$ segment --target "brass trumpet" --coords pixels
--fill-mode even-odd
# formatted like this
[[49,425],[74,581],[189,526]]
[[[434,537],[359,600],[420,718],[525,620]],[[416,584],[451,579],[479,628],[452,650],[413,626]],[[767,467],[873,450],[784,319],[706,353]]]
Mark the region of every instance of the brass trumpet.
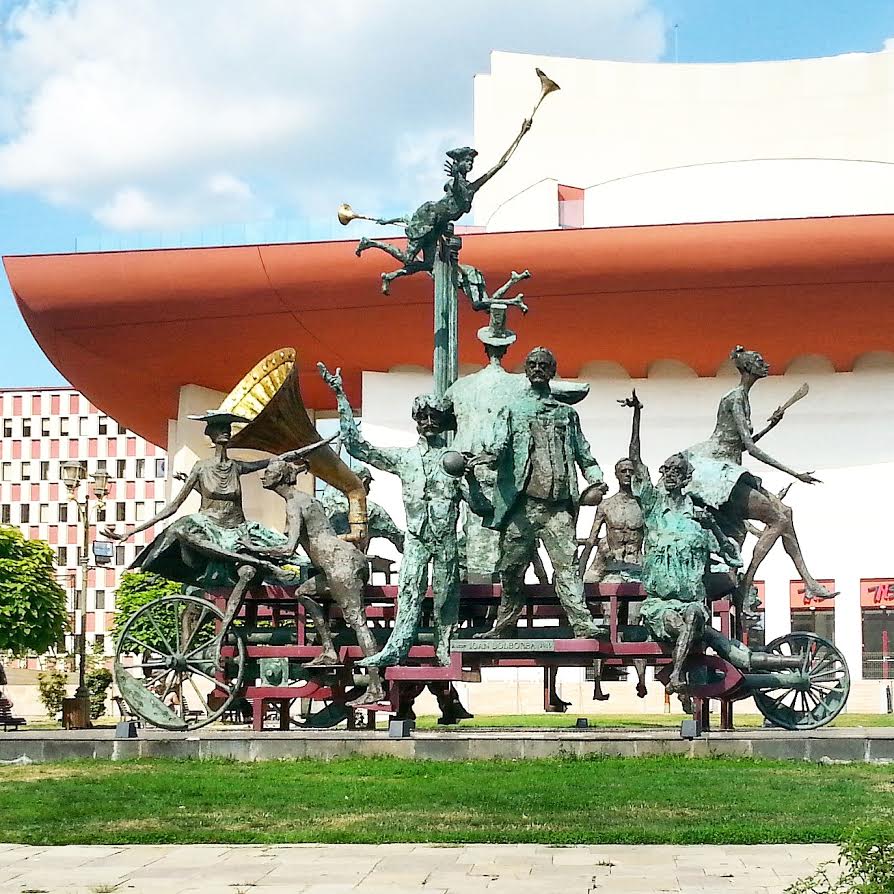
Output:
[[361,214],[354,211],[350,205],[346,203],[342,203],[338,208],[337,215],[339,222],[343,225],[348,225],[352,220],[359,219],[376,221],[377,218]]
[[545,74],[541,69],[535,67],[535,71],[541,83],[541,92],[529,118],[529,120],[533,119],[534,115],[547,95],[561,89],[559,85]]

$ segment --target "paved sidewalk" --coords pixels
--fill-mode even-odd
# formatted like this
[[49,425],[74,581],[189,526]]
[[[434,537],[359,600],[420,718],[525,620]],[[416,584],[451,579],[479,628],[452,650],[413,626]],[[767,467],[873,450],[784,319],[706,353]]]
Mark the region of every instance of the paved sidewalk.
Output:
[[415,845],[151,846],[72,846],[47,848],[0,844],[0,892],[115,894],[259,894],[281,892],[300,894],[436,894],[526,894],[531,891],[552,894],[651,894],[657,892],[781,894],[792,881],[813,871],[819,862],[836,857],[835,845],[695,846],[614,846],[470,845],[448,846]]

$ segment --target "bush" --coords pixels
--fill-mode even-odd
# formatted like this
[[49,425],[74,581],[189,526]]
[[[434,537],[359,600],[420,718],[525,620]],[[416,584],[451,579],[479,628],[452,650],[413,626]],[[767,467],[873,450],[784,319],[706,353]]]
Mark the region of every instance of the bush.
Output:
[[46,710],[48,717],[52,720],[56,720],[62,709],[62,701],[66,694],[67,674],[57,668],[53,667],[38,674],[39,697]]
[[[787,894],[892,894],[894,890],[894,843],[890,835],[881,830],[869,827],[857,830],[842,844],[838,860],[821,864],[813,875],[799,881],[785,890]],[[834,878],[836,864],[840,871],[840,877]]]
[[90,695],[90,714],[91,720],[97,720],[105,714],[107,692],[112,682],[112,675],[110,671],[102,666],[89,671],[85,676],[85,682]]

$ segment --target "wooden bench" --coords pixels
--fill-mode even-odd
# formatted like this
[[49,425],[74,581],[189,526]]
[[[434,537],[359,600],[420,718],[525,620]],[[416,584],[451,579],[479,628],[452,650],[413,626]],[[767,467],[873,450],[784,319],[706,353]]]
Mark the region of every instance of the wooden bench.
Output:
[[0,724],[2,724],[4,731],[8,731],[11,726],[16,732],[21,725],[25,725],[27,722],[23,717],[17,717],[12,714],[13,703],[8,699],[0,697]]

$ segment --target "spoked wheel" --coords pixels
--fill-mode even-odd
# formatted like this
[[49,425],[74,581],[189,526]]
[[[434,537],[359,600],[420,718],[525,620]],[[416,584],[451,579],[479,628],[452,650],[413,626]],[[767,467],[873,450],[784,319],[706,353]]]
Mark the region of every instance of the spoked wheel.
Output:
[[[202,727],[221,717],[240,693],[245,666],[245,646],[241,636],[235,635],[236,656],[223,662],[219,658],[218,637],[224,614],[207,600],[191,595],[172,595],[150,602],[132,616],[123,629],[117,647],[114,674],[120,692],[131,709],[144,720],[163,729],[187,731]],[[124,661],[124,657],[136,655],[136,662]]]
[[766,651],[783,656],[803,655],[800,672],[807,680],[798,685],[754,692],[754,700],[761,713],[775,725],[791,730],[804,730],[815,729],[828,723],[838,715],[846,703],[850,688],[849,671],[844,657],[834,645],[822,638],[810,633],[791,633],[774,640],[766,646]]

